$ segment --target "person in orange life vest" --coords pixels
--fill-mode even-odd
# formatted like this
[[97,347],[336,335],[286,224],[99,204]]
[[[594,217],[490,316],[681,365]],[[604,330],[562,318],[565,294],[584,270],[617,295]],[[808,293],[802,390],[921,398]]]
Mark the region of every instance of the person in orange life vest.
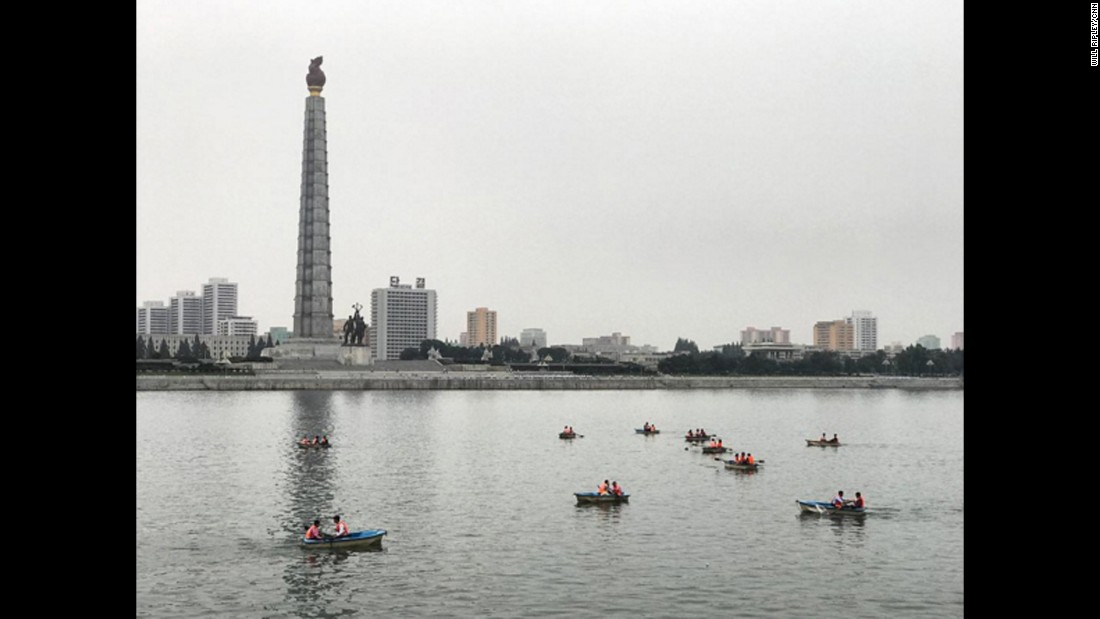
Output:
[[334,515],[333,518],[334,526],[335,530],[334,535],[336,537],[340,537],[345,536],[349,534],[348,526],[345,521],[342,520],[339,515]]
[[750,452],[747,456],[746,460],[747,464],[751,465],[755,464],[755,460],[751,453]]
[[617,496],[622,496],[623,492],[622,488],[617,484],[617,480],[612,482],[611,493]]
[[314,539],[322,539],[322,535],[320,529],[320,520],[315,519],[312,525],[307,528],[305,535],[305,539],[309,540]]
[[717,444],[718,449],[723,447],[723,443],[721,439],[718,439]]
[[845,501],[842,490],[838,490],[837,495],[833,498],[831,502],[832,506],[839,509],[844,506]]
[[854,508],[862,508],[866,507],[866,503],[860,492],[856,492],[856,498],[850,502],[850,506]]
[[608,494],[609,488],[607,479],[598,485],[598,489],[597,491],[599,495],[604,495]]

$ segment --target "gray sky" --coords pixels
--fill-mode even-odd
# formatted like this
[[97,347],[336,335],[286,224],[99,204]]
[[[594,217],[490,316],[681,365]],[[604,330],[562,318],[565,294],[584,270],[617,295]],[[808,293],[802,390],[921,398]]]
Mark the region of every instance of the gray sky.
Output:
[[258,320],[260,329],[292,325],[304,109],[309,60],[324,55],[335,317],[345,317],[394,274],[410,285],[420,276],[439,294],[438,337],[457,340],[467,311],[483,305],[497,311],[499,334],[515,336],[528,326],[546,329],[551,345],[620,332],[636,343],[671,349],[678,336],[695,340],[702,349],[736,340],[746,326],[788,328],[795,343],[812,343],[812,324],[869,309],[879,320],[879,346],[936,334],[945,346],[963,326],[963,7],[957,0],[545,1],[142,0],[136,4],[137,130],[137,304],[200,288],[212,276],[239,283],[239,311]]

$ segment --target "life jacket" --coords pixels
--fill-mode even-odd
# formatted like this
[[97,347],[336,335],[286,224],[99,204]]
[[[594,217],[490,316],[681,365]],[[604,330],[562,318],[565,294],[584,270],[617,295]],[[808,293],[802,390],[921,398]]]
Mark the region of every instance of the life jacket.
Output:
[[747,460],[747,464],[751,464],[749,465],[755,464],[755,460],[753,456],[752,455],[748,455],[746,459]]
[[322,537],[318,528],[316,525],[311,525],[307,531],[306,530],[305,539],[319,539]]
[[598,485],[598,493],[602,495],[608,493],[608,487],[606,484],[602,483]]
[[832,505],[839,508],[843,506],[843,498],[838,495],[832,500]]
[[866,506],[866,502],[863,496],[860,497],[856,498],[853,507],[859,508],[863,508]]
[[335,531],[337,536],[343,536],[348,534],[349,532],[347,524],[342,520],[336,524]]
[[620,496],[624,493],[623,492],[621,487],[616,485],[617,486],[613,486],[613,492],[616,496]]

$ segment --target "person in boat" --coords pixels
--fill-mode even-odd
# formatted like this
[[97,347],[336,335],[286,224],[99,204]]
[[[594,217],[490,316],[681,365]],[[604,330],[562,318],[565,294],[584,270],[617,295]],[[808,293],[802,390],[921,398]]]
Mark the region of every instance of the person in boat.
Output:
[[839,509],[844,506],[845,502],[844,494],[842,490],[838,490],[837,495],[832,499],[831,503],[833,507]]
[[622,488],[618,485],[617,481],[613,481],[610,491],[612,495],[618,496],[622,496],[623,492]]
[[313,445],[319,445],[320,443],[320,437],[317,435],[315,435],[312,440],[311,443]]
[[348,525],[343,521],[339,515],[333,515],[334,531],[334,537],[340,537],[347,536],[349,533]]
[[310,440],[308,436],[309,435],[304,435],[302,439],[299,442],[299,444],[308,446],[310,444]]
[[861,492],[857,491],[855,495],[855,499],[849,502],[849,507],[860,509],[865,508],[866,504],[865,499],[862,497]]
[[609,493],[609,489],[608,480],[604,480],[601,484],[598,485],[597,493],[600,495],[606,495]]
[[753,465],[755,464],[755,460],[751,453],[748,453],[745,459],[745,463],[749,465]]
[[320,445],[324,446],[328,446],[329,444],[329,440],[325,434],[320,441]]
[[719,448],[723,448],[723,444],[722,439],[719,438],[717,441],[717,445],[715,445]]
[[308,527],[305,533],[305,540],[321,539],[324,538],[320,530],[320,523],[319,519],[315,519],[312,525]]
[[832,443],[837,443],[839,442],[837,434],[834,433],[834,434],[833,438],[828,441]]
[[823,432],[821,437],[819,440],[822,442],[828,442],[827,438],[826,433]]

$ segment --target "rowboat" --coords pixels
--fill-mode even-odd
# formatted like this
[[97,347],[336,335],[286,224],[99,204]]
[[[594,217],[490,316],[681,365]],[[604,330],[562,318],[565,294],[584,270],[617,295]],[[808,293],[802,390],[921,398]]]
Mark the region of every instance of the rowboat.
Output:
[[637,428],[635,429],[636,433],[649,435],[652,434],[656,434],[660,433],[660,430],[646,430],[641,428]]
[[732,451],[728,448],[724,447],[720,447],[702,446],[702,453],[707,454],[721,453],[725,453],[728,451]]
[[796,500],[803,512],[807,512],[823,514],[827,513],[833,515],[856,515],[865,514],[867,508],[859,508],[846,506],[842,508],[836,508],[831,503],[822,501],[812,501]]
[[331,447],[331,444],[309,444],[297,443],[298,447],[302,449],[327,449]]
[[755,471],[759,469],[761,465],[758,463],[749,464],[741,463],[736,463],[730,460],[724,462],[726,469],[732,470],[751,471]]
[[836,442],[828,440],[823,441],[821,440],[806,439],[807,446],[832,446],[836,447],[840,446],[840,442],[836,440]]
[[559,433],[559,438],[564,439],[572,439],[576,437],[576,433],[569,433],[561,432],[563,433]]
[[712,434],[709,435],[685,436],[685,441],[690,442],[701,442],[709,439],[716,436]]
[[363,549],[381,546],[382,537],[386,535],[386,531],[382,529],[371,529],[353,532],[345,536],[339,537],[331,537],[323,539],[301,539],[301,546],[305,548],[339,550],[350,549]]
[[580,492],[574,493],[578,504],[616,504],[628,502],[630,494],[626,493],[620,495],[609,494],[601,495],[597,492]]

